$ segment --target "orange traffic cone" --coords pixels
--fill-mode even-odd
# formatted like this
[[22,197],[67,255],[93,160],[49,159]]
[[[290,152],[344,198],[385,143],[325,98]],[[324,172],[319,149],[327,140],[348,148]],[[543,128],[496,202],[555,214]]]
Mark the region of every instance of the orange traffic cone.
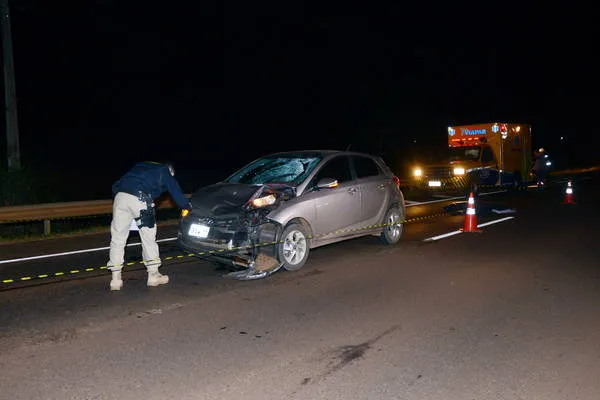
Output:
[[468,205],[466,211],[466,215],[464,227],[461,231],[464,232],[482,232],[477,227],[476,211],[475,206],[474,195],[471,191],[468,201]]
[[565,191],[565,197],[562,204],[576,204],[573,194],[573,189],[571,181],[568,181],[567,187]]

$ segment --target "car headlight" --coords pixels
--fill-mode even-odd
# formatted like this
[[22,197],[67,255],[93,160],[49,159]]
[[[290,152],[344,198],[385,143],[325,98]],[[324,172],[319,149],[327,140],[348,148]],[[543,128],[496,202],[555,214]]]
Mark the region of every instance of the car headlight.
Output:
[[269,195],[261,197],[256,198],[251,201],[252,206],[255,208],[259,208],[274,204],[276,201],[276,196],[273,194],[269,194]]
[[465,173],[465,169],[460,167],[457,167],[453,169],[454,176],[455,175],[464,175]]
[[423,173],[422,169],[418,168],[415,168],[413,171],[414,176],[416,177],[420,177],[424,174]]
[[182,209],[181,212],[181,217],[184,218],[189,214],[189,210],[187,209]]

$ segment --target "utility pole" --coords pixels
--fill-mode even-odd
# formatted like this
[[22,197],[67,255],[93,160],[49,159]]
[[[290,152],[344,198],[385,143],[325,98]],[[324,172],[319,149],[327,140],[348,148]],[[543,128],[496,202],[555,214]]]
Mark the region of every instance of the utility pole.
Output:
[[8,0],[0,0],[0,20],[2,27],[2,57],[4,76],[5,99],[6,119],[7,151],[8,171],[20,170],[21,166],[17,112],[17,105],[15,81],[14,70],[10,16]]

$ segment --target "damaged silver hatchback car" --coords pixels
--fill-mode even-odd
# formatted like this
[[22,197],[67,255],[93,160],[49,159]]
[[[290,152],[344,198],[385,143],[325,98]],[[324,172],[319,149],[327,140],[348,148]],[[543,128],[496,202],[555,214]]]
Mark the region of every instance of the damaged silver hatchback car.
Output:
[[367,235],[380,236],[383,242],[390,245],[397,243],[401,238],[405,213],[405,204],[399,180],[381,158],[362,153],[329,150],[288,152],[267,155],[250,163],[223,181],[197,190],[191,197],[192,211],[179,219],[178,245],[185,251],[203,258],[238,267],[238,271],[232,273],[236,279],[254,279],[266,276],[282,268],[292,271],[300,269],[305,263],[311,249],[325,245]]

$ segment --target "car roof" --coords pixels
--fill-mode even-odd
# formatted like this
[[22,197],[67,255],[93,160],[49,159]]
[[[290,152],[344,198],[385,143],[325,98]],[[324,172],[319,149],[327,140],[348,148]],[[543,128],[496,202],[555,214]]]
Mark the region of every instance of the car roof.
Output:
[[318,155],[322,156],[337,155],[358,155],[371,157],[378,158],[378,156],[371,155],[367,153],[357,152],[351,151],[329,150],[299,150],[297,151],[291,151],[279,152],[266,155],[265,157],[288,156],[311,156]]

